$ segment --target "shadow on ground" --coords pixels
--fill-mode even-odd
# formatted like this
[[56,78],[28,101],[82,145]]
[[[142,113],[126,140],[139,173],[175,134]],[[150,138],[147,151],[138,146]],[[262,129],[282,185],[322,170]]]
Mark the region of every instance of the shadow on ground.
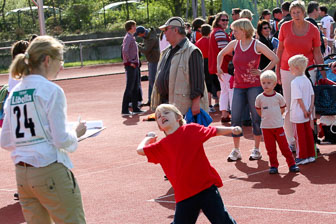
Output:
[[281,174],[271,175],[268,172],[268,162],[263,160],[258,160],[257,162],[258,166],[256,168],[250,167],[245,162],[239,161],[235,163],[236,168],[247,175],[247,177],[237,177],[231,174],[230,178],[250,182],[256,182],[251,188],[258,189],[273,189],[277,190],[279,195],[286,195],[295,193],[294,188],[298,187],[300,184],[292,179],[299,174],[293,173],[286,173],[285,175]]
[[0,223],[7,224],[20,224],[25,222],[22,212],[21,207],[19,202],[12,204],[5,206],[7,207],[0,208]]

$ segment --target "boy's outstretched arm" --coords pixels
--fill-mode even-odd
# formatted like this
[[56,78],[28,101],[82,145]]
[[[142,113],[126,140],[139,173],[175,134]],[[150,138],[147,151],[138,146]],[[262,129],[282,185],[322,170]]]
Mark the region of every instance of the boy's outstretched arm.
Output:
[[144,150],[143,149],[145,146],[156,142],[157,138],[157,135],[153,132],[149,132],[146,136],[141,142],[138,146],[137,149],[137,153],[140,155],[145,156]]
[[228,127],[216,126],[217,131],[216,134],[217,136],[221,135],[225,135],[233,133],[233,134],[237,135],[241,133],[242,132],[242,128],[238,126],[232,127]]

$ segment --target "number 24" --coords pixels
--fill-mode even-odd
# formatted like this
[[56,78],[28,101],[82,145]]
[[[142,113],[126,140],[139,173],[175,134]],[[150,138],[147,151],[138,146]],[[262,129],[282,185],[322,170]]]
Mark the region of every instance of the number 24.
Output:
[[[33,120],[32,122],[32,118],[27,118],[27,106],[25,105],[23,106],[24,118],[24,127],[28,129],[29,127],[32,136],[36,136],[35,130],[35,126]],[[19,106],[15,106],[17,107],[14,107],[13,111],[16,115],[17,119],[17,125],[15,133],[17,138],[22,138],[24,137],[24,133],[20,132],[20,123],[21,111]]]

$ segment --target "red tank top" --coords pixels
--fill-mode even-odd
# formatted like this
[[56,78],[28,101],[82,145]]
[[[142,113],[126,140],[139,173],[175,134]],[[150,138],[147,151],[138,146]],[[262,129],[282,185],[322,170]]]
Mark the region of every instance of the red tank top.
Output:
[[258,69],[261,54],[257,53],[256,46],[256,39],[252,39],[250,46],[247,49],[243,50],[241,48],[241,40],[237,41],[235,48],[233,59],[234,69],[234,88],[247,88],[261,86],[260,82],[260,78],[261,77],[252,75],[250,72],[251,69]]

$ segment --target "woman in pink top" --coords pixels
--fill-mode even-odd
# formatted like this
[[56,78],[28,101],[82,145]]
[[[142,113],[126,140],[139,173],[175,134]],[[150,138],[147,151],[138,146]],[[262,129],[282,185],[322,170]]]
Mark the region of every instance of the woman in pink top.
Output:
[[[231,29],[233,30],[236,40],[231,41],[226,47],[219,52],[217,60],[217,67],[218,73],[222,73],[221,66],[224,56],[230,54],[234,51],[233,62],[235,68],[234,75],[234,88],[232,104],[232,117],[231,126],[241,126],[241,119],[243,110],[248,103],[252,115],[253,131],[255,144],[250,157],[250,160],[257,160],[261,158],[261,154],[259,150],[259,146],[261,137],[260,121],[260,117],[257,113],[255,107],[255,102],[256,96],[262,92],[259,76],[264,71],[272,69],[278,62],[277,56],[265,45],[258,40],[253,38],[254,28],[250,20],[246,19],[240,19],[232,22]],[[228,162],[233,161],[240,160],[241,156],[239,146],[241,135],[233,135],[234,147],[228,158]],[[261,54],[265,55],[271,62],[262,70],[258,69]]]
[[[288,59],[293,56],[298,54],[302,54],[307,57],[309,61],[308,66],[314,64],[323,64],[323,60],[320,48],[320,37],[318,29],[312,24],[304,19],[305,13],[305,7],[303,2],[299,1],[296,1],[290,4],[290,13],[293,20],[283,23],[280,29],[279,36],[279,44],[277,52],[277,55],[280,61],[276,68],[279,85],[282,83],[283,93],[287,105],[286,110],[284,128],[291,149],[295,152],[295,140],[289,113],[286,113],[290,110],[291,94],[291,81],[296,77],[289,72]],[[316,78],[316,70],[310,70],[311,81],[315,84]],[[325,73],[321,74],[325,77]]]

